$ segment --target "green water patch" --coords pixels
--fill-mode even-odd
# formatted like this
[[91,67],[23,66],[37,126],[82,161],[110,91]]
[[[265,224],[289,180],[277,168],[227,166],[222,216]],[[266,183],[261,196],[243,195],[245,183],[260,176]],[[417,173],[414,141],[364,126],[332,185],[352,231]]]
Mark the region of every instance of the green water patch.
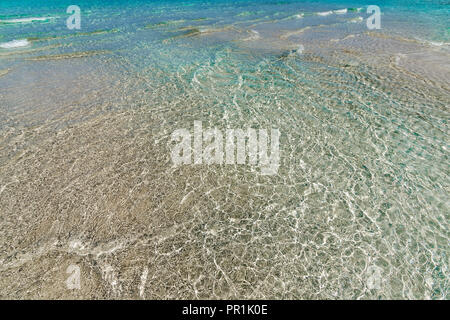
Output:
[[41,37],[35,36],[26,37],[26,39],[29,41],[37,42],[38,41],[44,41],[60,39],[64,38],[64,36],[45,36]]
[[155,28],[169,26],[178,24],[186,22],[186,20],[175,20],[171,21],[166,21],[155,23],[153,23],[145,25],[145,29],[146,28],[150,29]]
[[168,27],[174,25],[176,25],[187,22],[200,22],[204,21],[211,20],[211,18],[202,17],[200,18],[185,20],[186,19],[177,20],[161,21],[163,22],[152,23],[145,25],[145,28],[150,29],[152,29],[164,27]]
[[204,35],[233,30],[237,29],[232,26],[211,27],[209,26],[186,26],[188,27],[178,28],[180,29],[169,31],[177,34],[168,38],[170,39],[167,39],[162,42],[166,43],[172,40],[183,38],[193,37],[197,36]]
[[84,36],[97,35],[102,34],[115,33],[119,31],[119,29],[115,28],[114,29],[106,30],[97,30],[89,32],[79,32],[74,34],[73,36]]
[[176,30],[178,31],[182,31],[182,33],[171,37],[170,38],[163,41],[164,43],[168,43],[166,42],[169,41],[182,38],[192,37],[200,35],[202,33],[200,29],[196,28],[184,28],[181,30]]
[[184,37],[194,36],[197,35],[201,33],[201,30],[197,28],[191,28],[193,29],[188,29],[181,35],[179,36]]
[[49,35],[41,36],[35,35],[27,37],[25,38],[29,41],[47,41],[52,40],[65,39],[73,37],[80,37],[85,36],[100,35],[119,32],[119,29],[115,28],[114,29],[106,30],[98,30],[87,32],[77,32],[72,34],[62,35]]

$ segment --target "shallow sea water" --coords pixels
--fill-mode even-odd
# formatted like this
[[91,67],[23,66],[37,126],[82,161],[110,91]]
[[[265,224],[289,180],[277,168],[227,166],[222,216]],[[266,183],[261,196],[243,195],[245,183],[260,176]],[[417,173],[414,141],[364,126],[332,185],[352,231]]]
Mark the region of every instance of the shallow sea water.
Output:
[[[248,1],[227,2],[171,1],[155,3],[115,1],[80,1],[82,30],[67,30],[65,7],[57,2],[0,3],[0,298],[127,298],[162,299],[174,298],[333,299],[448,299],[449,284],[449,128],[450,82],[448,6],[444,1],[380,1],[382,30],[368,30],[365,23],[367,2],[343,1],[296,2]],[[193,131],[194,121],[202,121],[203,128],[279,128],[281,163],[276,175],[266,176],[250,165],[198,165],[174,166],[171,159],[171,133],[180,127]],[[81,289],[67,290],[68,266],[81,268]],[[347,13],[322,15],[316,13],[347,9]]]

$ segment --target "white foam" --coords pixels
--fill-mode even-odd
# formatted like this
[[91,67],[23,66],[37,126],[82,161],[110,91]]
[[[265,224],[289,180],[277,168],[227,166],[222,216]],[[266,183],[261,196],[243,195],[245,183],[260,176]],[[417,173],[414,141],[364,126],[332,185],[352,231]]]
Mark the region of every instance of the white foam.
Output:
[[30,42],[26,39],[23,39],[19,40],[13,40],[8,42],[0,43],[0,48],[7,49],[23,47],[30,45]]
[[327,16],[333,13],[332,11],[327,11],[325,12],[317,12],[317,15],[322,16]]
[[449,42],[437,41],[426,40],[416,37],[415,38],[417,41],[426,45],[438,47],[446,46],[450,44]]
[[348,10],[346,9],[341,9],[337,10],[332,11],[336,14],[343,14],[347,13]]
[[357,18],[353,18],[348,21],[351,23],[355,23],[362,22],[364,19],[361,17],[355,17]]
[[302,13],[296,15],[293,17],[299,18],[303,18],[304,14]]
[[250,33],[254,36],[252,36],[252,39],[260,39],[260,35],[258,31],[252,29],[251,31],[250,29]]
[[304,49],[305,49],[303,45],[300,44],[296,51],[297,56],[298,55],[301,55],[303,53]]
[[439,47],[444,45],[447,43],[442,42],[428,41],[428,43],[434,46],[439,46]]
[[286,39],[292,36],[297,35],[298,35],[311,28],[310,26],[307,26],[298,30],[291,31],[281,35],[280,38],[282,39]]
[[247,31],[250,35],[250,37],[242,39],[242,41],[251,41],[260,39],[261,37],[258,31],[252,29]]
[[31,17],[27,18],[23,18],[4,20],[0,20],[0,23],[27,23],[35,21],[46,21],[52,18],[53,17]]

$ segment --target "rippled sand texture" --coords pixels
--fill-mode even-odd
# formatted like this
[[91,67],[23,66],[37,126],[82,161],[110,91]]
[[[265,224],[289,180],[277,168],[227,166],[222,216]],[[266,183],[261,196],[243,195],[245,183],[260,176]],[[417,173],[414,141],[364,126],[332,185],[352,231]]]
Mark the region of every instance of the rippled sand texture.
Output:
[[[270,34],[234,26],[205,34],[199,31],[183,36],[168,34],[169,41],[143,42],[127,49],[126,55],[111,49],[62,55],[39,51],[37,58],[22,53],[24,62],[0,73],[0,298],[193,299],[269,299],[383,299],[416,298],[447,299],[449,294],[449,151],[448,126],[450,101],[447,52],[422,43],[364,32],[350,37],[332,27],[295,32],[273,26]],[[194,119],[202,121],[204,128],[280,128],[281,165],[276,176],[261,176],[258,169],[247,166],[198,165],[174,167],[170,157],[170,134],[181,127],[192,131]],[[66,285],[70,264],[81,268],[81,289],[69,290]],[[302,54],[293,51],[300,42],[305,45]],[[374,278],[373,270],[379,270],[380,278]]]

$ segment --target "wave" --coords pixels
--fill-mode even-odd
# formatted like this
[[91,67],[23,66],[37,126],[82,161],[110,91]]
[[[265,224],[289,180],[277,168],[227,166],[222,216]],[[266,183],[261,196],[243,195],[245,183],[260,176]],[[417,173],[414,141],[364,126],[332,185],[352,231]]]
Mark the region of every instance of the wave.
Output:
[[311,26],[306,26],[306,27],[296,30],[287,32],[281,35],[280,38],[281,39],[285,40],[292,36],[301,34],[307,30],[311,29]]
[[0,48],[7,49],[17,48],[21,47],[25,47],[31,44],[30,43],[27,39],[21,39],[19,40],[13,40],[8,42],[0,43]]
[[48,21],[57,17],[29,17],[27,18],[21,18],[2,20],[0,18],[0,24],[6,24],[25,23],[29,23],[37,21]]
[[4,51],[0,50],[0,59],[5,57],[23,55],[27,55],[38,52],[55,49],[61,47],[61,45],[59,44],[55,44],[53,45],[45,46],[34,48],[30,47],[26,48],[22,48],[21,50],[6,50]]
[[358,23],[363,21],[364,20],[363,17],[358,17],[350,19],[349,18],[348,22],[353,23]]
[[439,41],[427,40],[415,37],[414,38],[410,38],[402,36],[383,33],[377,32],[369,32],[371,31],[365,33],[368,35],[374,37],[388,39],[392,39],[398,41],[413,43],[434,47],[444,47],[450,45],[450,42]]
[[327,11],[323,12],[317,12],[316,14],[320,16],[327,16],[332,14],[334,12],[332,11]]
[[245,11],[246,12],[242,12],[236,15],[236,16],[240,17],[244,17],[253,15],[257,14],[255,12]]
[[334,42],[338,42],[353,38],[355,38],[356,35],[354,34],[350,34],[341,39],[332,39],[329,41]]
[[450,45],[450,42],[439,41],[429,40],[418,38],[415,37],[414,39],[419,43],[427,46],[436,47],[442,47]]
[[338,14],[344,14],[348,12],[348,9],[339,9],[337,10],[333,10],[333,13]]
[[442,47],[443,46],[449,45],[449,43],[447,42],[439,41],[441,42],[437,41],[430,41],[426,40],[424,41],[427,45],[428,44],[432,46]]
[[354,12],[352,13],[359,12],[360,12],[364,9],[362,8],[345,8],[341,9],[337,9],[328,11],[321,12],[317,12],[313,13],[313,14],[321,16],[327,16],[333,14],[345,14],[349,12]]
[[247,32],[251,35],[247,38],[242,39],[242,41],[252,41],[260,39],[261,37],[258,31],[252,29],[247,31]]

